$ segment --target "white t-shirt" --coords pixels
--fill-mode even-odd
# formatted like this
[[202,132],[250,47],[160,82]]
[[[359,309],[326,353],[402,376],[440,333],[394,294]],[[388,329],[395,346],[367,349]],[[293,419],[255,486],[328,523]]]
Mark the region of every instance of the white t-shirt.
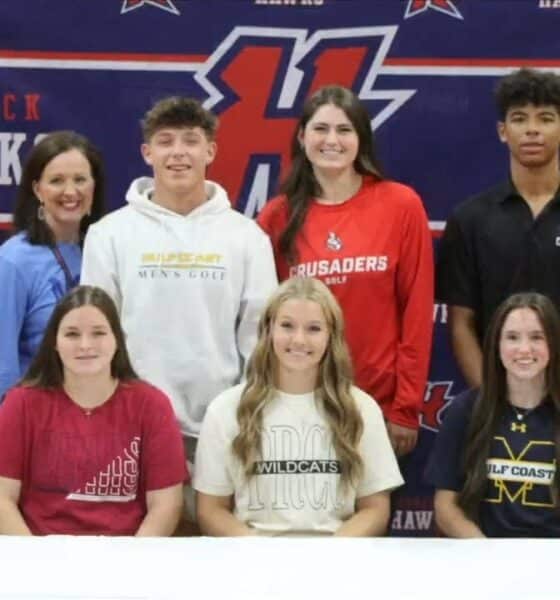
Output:
[[278,392],[263,413],[262,459],[255,464],[255,473],[248,481],[238,459],[232,455],[231,445],[239,430],[236,413],[244,386],[240,384],[220,394],[210,405],[203,423],[197,448],[194,475],[194,489],[206,494],[220,496],[234,496],[234,513],[237,518],[262,533],[270,535],[333,534],[355,511],[356,499],[400,486],[403,482],[394,453],[390,444],[380,408],[372,398],[357,388],[352,387],[352,393],[364,422],[364,431],[359,444],[359,451],[364,464],[363,475],[356,488],[340,486],[340,464],[336,457],[329,426],[312,393],[295,395]]

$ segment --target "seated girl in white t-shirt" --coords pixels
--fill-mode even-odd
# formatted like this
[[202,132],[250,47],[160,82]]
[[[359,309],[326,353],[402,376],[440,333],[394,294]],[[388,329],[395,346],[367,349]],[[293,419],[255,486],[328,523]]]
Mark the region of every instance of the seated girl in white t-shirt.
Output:
[[380,409],[373,399],[352,385],[351,365],[345,340],[342,314],[336,301],[326,286],[316,279],[293,278],[284,282],[270,299],[259,324],[259,338],[247,370],[247,381],[222,393],[211,403],[202,426],[196,456],[194,486],[197,491],[197,516],[203,533],[216,536],[273,535],[313,535],[372,536],[385,534],[390,514],[390,491],[403,483]]

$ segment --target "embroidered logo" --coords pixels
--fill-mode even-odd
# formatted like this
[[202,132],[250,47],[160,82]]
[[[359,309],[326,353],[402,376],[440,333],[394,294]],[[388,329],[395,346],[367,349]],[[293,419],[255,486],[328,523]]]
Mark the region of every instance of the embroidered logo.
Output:
[[326,245],[328,249],[335,251],[339,251],[341,250],[343,245],[342,242],[338,236],[333,232],[329,232],[328,237],[326,241]]

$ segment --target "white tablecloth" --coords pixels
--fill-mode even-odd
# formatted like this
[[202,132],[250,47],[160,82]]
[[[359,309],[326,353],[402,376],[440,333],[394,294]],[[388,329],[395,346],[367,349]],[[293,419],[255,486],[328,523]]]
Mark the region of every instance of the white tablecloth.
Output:
[[55,536],[40,538],[0,537],[0,600],[199,600],[210,598],[229,600],[324,600],[334,598],[338,600],[397,600],[453,600],[465,598],[472,600],[560,600],[560,540],[500,540],[466,541],[435,539],[276,539],[256,538],[232,539],[188,538],[162,539],[98,538]]

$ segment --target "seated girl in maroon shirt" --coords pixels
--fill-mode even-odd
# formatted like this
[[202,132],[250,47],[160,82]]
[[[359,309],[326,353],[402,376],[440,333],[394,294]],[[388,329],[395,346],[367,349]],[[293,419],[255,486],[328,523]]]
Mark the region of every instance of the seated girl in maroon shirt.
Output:
[[37,355],[20,385],[9,393],[0,409],[0,534],[27,535],[63,534],[166,536],[174,531],[182,509],[182,484],[187,475],[182,440],[168,399],[161,391],[138,379],[130,363],[116,309],[110,298],[99,288],[81,285],[68,294],[54,310]]

